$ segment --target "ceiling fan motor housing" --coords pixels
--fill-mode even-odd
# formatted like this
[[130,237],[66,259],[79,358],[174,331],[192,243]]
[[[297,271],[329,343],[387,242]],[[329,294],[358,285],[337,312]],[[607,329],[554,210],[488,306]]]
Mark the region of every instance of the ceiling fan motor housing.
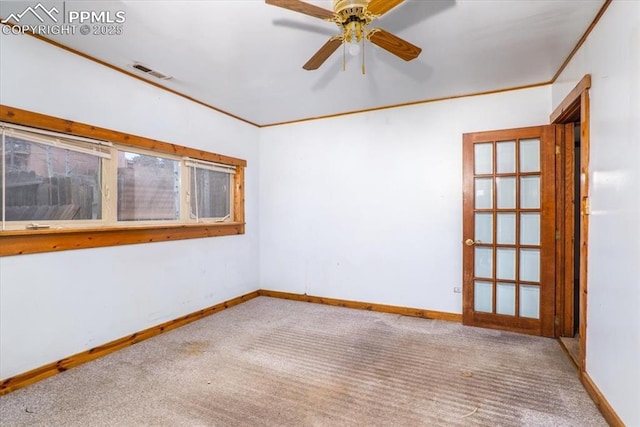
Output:
[[368,4],[368,0],[334,0],[333,3],[335,13],[342,19],[344,20],[351,17],[364,17],[365,11]]
[[358,7],[364,9],[368,4],[368,0],[333,0],[334,12],[338,13],[346,8],[354,7]]
[[360,42],[364,35],[366,26],[371,22],[371,15],[366,13],[366,8],[368,4],[368,0],[333,0],[334,11],[338,19],[337,25],[343,28],[345,42]]

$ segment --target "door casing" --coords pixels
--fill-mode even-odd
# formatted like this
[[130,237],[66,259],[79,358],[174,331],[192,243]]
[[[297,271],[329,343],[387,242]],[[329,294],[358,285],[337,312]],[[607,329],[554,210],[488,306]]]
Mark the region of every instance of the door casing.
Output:
[[[581,373],[586,373],[587,290],[588,231],[590,210],[589,203],[589,135],[590,110],[589,90],[591,86],[591,76],[587,73],[559,105],[550,116],[550,123],[561,125],[568,125],[576,122],[580,122],[580,195],[579,200],[575,200],[575,208],[580,210],[580,229],[576,231],[567,226],[560,230],[560,241],[565,250],[557,253],[557,264],[566,268],[573,268],[574,256],[580,256],[579,277],[579,326],[578,324],[580,355],[576,365]],[[557,311],[560,321],[558,336],[573,336],[575,326],[573,312],[573,300],[574,296],[573,275],[565,274],[558,288],[557,303]],[[574,177],[565,169],[564,181],[559,189],[567,197],[558,196],[558,203],[563,205],[566,212],[574,208],[573,198],[568,196],[574,192]],[[573,144],[565,143],[563,153],[565,157],[565,168],[574,155]],[[574,252],[574,237],[579,239],[579,255]],[[567,131],[565,126],[565,135]]]

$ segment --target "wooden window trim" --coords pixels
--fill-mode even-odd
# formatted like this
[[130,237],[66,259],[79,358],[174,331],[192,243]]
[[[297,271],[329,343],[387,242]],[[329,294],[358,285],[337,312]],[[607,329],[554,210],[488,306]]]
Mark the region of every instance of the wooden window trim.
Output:
[[143,226],[104,226],[89,228],[53,229],[39,230],[12,230],[0,231],[0,257],[16,255],[133,244],[243,234],[245,230],[244,193],[244,169],[247,164],[245,160],[124,133],[7,106],[0,104],[0,121],[78,136],[108,141],[121,145],[144,149],[176,156],[189,157],[236,166],[233,195],[234,207],[233,222],[190,224],[163,224]]

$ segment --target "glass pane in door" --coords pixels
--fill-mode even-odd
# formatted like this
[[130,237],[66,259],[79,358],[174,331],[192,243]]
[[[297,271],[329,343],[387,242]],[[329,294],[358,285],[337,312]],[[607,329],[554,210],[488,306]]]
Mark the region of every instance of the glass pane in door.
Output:
[[498,142],[496,145],[496,153],[497,173],[515,173],[516,158],[515,151],[515,141],[506,141],[504,142]]
[[520,208],[525,209],[540,209],[540,176],[525,176],[520,178]]
[[475,178],[475,209],[491,209],[493,206],[493,178]]
[[515,248],[498,248],[496,255],[496,278],[504,280],[515,280],[516,264],[516,252]]
[[493,274],[493,256],[492,258],[493,251],[491,248],[483,247],[475,247],[474,266],[474,272],[476,277],[488,278],[492,278]]
[[507,283],[498,283],[496,289],[496,313],[506,315],[515,315],[516,306],[515,302],[516,298],[515,284]]
[[475,144],[474,149],[474,166],[475,174],[491,174],[493,171],[493,143],[482,143],[480,144]]
[[539,286],[533,285],[520,285],[520,316],[523,317],[538,319],[539,317],[540,295],[540,291]]
[[497,213],[497,244],[516,244],[516,213]]
[[493,307],[492,288],[493,286],[491,282],[475,281],[474,288],[474,311],[486,312],[490,313],[493,311]]
[[497,207],[500,209],[514,209],[516,204],[516,181],[515,177],[496,177],[497,187]]
[[520,249],[520,281],[539,282],[540,280],[540,249]]
[[493,243],[493,213],[475,213],[475,234],[474,239],[476,243]]
[[535,172],[540,172],[540,140],[536,138],[534,139],[524,139],[520,141],[520,173]]
[[540,245],[540,213],[520,213],[520,244],[525,245]]

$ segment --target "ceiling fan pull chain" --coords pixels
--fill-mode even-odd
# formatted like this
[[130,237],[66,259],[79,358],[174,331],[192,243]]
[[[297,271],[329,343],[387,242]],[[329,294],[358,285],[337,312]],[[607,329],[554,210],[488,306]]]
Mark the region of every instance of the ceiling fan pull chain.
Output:
[[367,37],[362,37],[362,74],[364,75],[366,74],[365,63],[365,38]]
[[346,43],[343,39],[343,72],[346,71]]

